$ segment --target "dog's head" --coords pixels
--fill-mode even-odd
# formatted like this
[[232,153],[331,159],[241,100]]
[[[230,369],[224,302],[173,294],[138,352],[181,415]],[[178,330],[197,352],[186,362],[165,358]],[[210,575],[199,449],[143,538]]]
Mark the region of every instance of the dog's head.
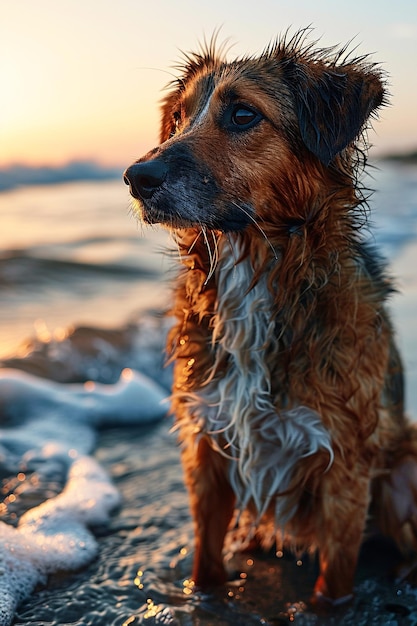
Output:
[[210,46],[206,51],[188,56],[182,74],[164,101],[162,111],[161,144],[127,169],[125,178],[142,219],[148,223],[161,223],[176,228],[200,226],[225,232],[242,230],[255,220],[279,219],[280,210],[283,218],[303,219],[315,196],[321,195],[320,182],[326,179],[327,189],[336,171],[349,172],[349,161],[357,139],[366,127],[368,118],[383,104],[384,92],[380,71],[363,59],[347,60],[344,52],[313,51],[311,46],[304,44],[302,32],[290,40],[275,43],[257,58],[249,57],[227,62]]

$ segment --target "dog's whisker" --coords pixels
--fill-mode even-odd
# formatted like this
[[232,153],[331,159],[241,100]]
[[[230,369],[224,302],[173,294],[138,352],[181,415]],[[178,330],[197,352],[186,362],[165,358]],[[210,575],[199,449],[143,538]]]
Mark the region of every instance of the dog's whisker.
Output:
[[218,238],[214,232],[212,231],[211,230],[214,245],[215,257],[215,265],[214,270],[216,266],[217,266],[219,258],[219,249]]
[[211,248],[209,240],[207,234],[207,230],[205,226],[202,226],[202,231],[204,239],[208,253],[210,262],[209,271],[203,285],[205,285],[205,287],[213,275],[216,268],[218,256],[218,246],[213,232],[214,247],[215,245],[214,252]]
[[[209,241],[208,240],[206,227],[203,225],[201,225],[201,232],[203,235],[205,245],[208,253],[210,264],[210,269],[211,269],[213,261],[213,257],[212,252]],[[206,278],[205,284],[207,283],[207,279]]]
[[191,254],[192,251],[200,237],[201,237],[202,231],[200,230],[195,238],[193,242],[189,248],[187,253],[190,254]]
[[279,260],[279,257],[278,257],[275,249],[264,230],[263,229],[259,224],[255,218],[245,209],[240,205],[233,201],[232,204],[235,206],[240,210],[252,221],[264,238],[266,242],[267,242],[273,253],[275,260]]

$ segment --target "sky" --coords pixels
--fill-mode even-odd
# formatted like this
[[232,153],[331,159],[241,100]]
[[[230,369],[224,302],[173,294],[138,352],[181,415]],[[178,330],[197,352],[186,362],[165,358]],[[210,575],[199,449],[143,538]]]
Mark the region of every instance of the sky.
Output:
[[112,166],[128,165],[157,144],[159,127],[159,105],[165,85],[171,81],[182,51],[195,50],[204,38],[209,39],[214,30],[220,28],[219,40],[228,39],[233,44],[231,56],[261,52],[269,42],[290,28],[292,32],[310,25],[314,28],[313,39],[319,39],[322,46],[342,44],[353,39],[358,53],[371,53],[372,60],[380,63],[390,77],[391,105],[382,112],[370,139],[379,153],[417,149],[417,2],[413,0],[313,0],[291,0],[211,0],[204,2],[184,0],[0,0],[0,167],[14,163],[60,165],[70,160],[85,159]]

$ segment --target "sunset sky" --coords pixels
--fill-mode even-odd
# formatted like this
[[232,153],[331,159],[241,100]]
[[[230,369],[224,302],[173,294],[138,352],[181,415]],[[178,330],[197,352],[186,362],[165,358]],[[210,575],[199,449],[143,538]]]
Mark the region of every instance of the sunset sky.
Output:
[[207,3],[187,0],[6,0],[0,0],[0,167],[11,163],[42,164],[60,164],[73,159],[92,159],[106,165],[124,166],[156,144],[158,132],[158,103],[182,50],[194,50],[205,35],[208,39],[216,28],[221,27],[221,37],[235,43],[232,52],[236,55],[261,51],[269,41],[290,27],[292,31],[310,24],[315,28],[313,38],[321,38],[320,46],[344,43],[354,38],[359,53],[370,52],[373,60],[380,62],[390,75],[391,107],[384,111],[371,139],[380,152],[417,149],[417,3],[413,0],[354,0],[335,2],[331,0],[295,0],[288,2],[277,0],[211,0]]

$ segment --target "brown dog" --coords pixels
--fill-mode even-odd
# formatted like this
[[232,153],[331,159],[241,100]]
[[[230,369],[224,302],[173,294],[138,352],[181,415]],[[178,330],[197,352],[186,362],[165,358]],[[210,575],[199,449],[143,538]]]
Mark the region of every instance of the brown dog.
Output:
[[277,41],[260,56],[226,62],[213,43],[206,50],[187,56],[182,75],[165,99],[162,112],[161,145],[130,166],[124,174],[138,212],[145,223],[162,223],[172,231],[184,267],[177,282],[174,309],[177,322],[168,343],[175,359],[173,405],[183,446],[182,457],[195,525],[196,546],[193,577],[197,586],[217,585],[227,580],[221,553],[235,510],[246,513],[233,518],[247,540],[304,550],[319,549],[320,571],[315,594],[337,601],[351,596],[358,553],[369,514],[373,527],[393,536],[402,549],[414,548],[413,530],[416,519],[417,436],[403,415],[402,369],[385,303],[392,289],[376,252],[363,241],[360,230],[366,221],[366,198],[357,178],[365,161],[363,143],[367,122],[385,102],[381,71],[364,59],[348,59],[345,51],[313,50],[302,31],[290,40]]

